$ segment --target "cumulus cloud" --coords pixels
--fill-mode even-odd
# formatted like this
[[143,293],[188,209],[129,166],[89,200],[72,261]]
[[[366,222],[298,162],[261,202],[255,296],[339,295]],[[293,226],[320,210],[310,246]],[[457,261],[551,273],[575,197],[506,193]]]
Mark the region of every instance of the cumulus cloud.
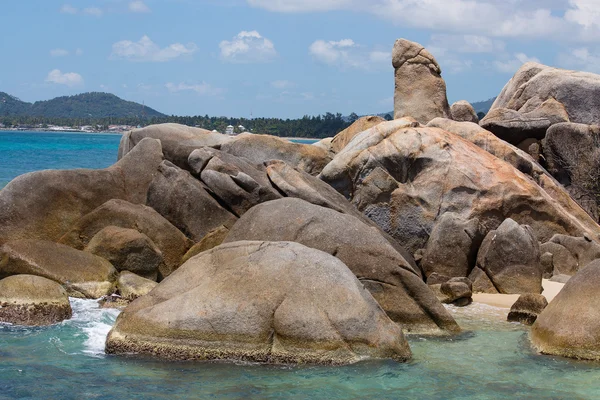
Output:
[[219,44],[221,51],[221,59],[227,62],[238,63],[259,63],[272,61],[277,55],[273,42],[262,36],[256,31],[242,31],[230,41],[224,40]]
[[164,86],[171,92],[192,91],[200,95],[218,95],[223,94],[224,90],[220,88],[216,88],[209,84],[205,82],[198,83],[192,84],[184,82],[177,84],[170,82]]
[[144,35],[139,41],[135,42],[127,40],[120,41],[113,44],[110,58],[115,59],[125,59],[130,61],[143,62],[163,62],[172,60],[179,57],[192,54],[197,51],[197,47],[193,42],[186,45],[179,43],[175,43],[163,48],[161,48],[151,40],[148,36]]
[[389,67],[391,64],[391,53],[386,51],[370,50],[356,43],[351,39],[343,39],[338,41],[333,41],[317,40],[309,46],[309,52],[316,60],[325,64],[342,68],[349,68],[366,69],[379,68],[385,66]]
[[74,7],[69,4],[63,4],[60,10],[61,13],[70,14],[75,14],[78,12],[77,8]]
[[58,49],[54,49],[50,50],[50,55],[53,57],[61,57],[69,55],[69,51],[65,49],[57,48]]
[[101,17],[103,14],[103,10],[97,7],[89,7],[82,10],[83,14],[99,17]]
[[300,0],[246,0],[249,5],[275,12],[293,13],[298,12],[321,12],[335,10],[347,10],[362,13],[369,13],[398,25],[440,31],[496,37],[513,37],[548,38],[572,40],[590,40],[596,38],[600,31],[600,10],[597,0],[513,0],[507,1],[487,0]]
[[600,52],[596,51],[592,51],[586,47],[582,47],[571,50],[569,53],[563,53],[559,55],[559,62],[563,67],[597,73],[600,73]]
[[130,12],[137,13],[147,13],[151,11],[149,7],[142,1],[140,0],[136,0],[138,1],[133,1],[129,3],[128,7]]
[[524,64],[528,62],[540,62],[540,60],[534,57],[530,57],[523,53],[518,53],[505,60],[497,60],[493,62],[493,66],[494,66],[496,70],[502,73],[508,73],[513,74]]
[[65,85],[70,87],[79,86],[83,85],[84,81],[81,75],[73,72],[63,73],[58,69],[54,69],[48,73],[46,78],[46,82]]

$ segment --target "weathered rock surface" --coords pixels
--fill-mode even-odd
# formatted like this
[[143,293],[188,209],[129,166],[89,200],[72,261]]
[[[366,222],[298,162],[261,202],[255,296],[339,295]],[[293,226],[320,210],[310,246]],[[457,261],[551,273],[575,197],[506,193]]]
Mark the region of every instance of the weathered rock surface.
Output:
[[539,244],[531,227],[524,225],[520,225],[512,219],[506,219],[497,229],[489,232],[484,239],[479,250],[477,258],[477,266],[486,273],[499,293],[508,294],[542,293],[542,277],[543,271],[540,261],[540,249]]
[[387,317],[369,293],[342,262],[329,254],[291,242],[236,242],[222,245],[191,259],[147,295],[137,299],[123,311],[107,338],[106,349],[108,353],[144,353],[172,359],[232,359],[276,363],[313,363],[338,364],[355,362],[366,357],[391,358],[401,361],[411,358],[410,350],[400,328]]
[[444,276],[448,279],[456,277],[467,277],[475,265],[478,250],[483,238],[478,219],[465,220],[455,213],[447,212],[441,216],[432,231],[426,246],[420,265],[427,280],[434,273]]
[[94,236],[103,229],[109,226],[117,226],[123,228],[134,229],[148,236],[161,251],[164,261],[159,268],[159,280],[167,276],[180,265],[181,258],[191,246],[192,242],[180,231],[167,220],[152,208],[140,204],[136,205],[122,200],[110,200],[82,218],[61,238],[60,242],[77,249],[83,250]]
[[185,263],[188,260],[198,254],[211,249],[223,243],[229,232],[229,227],[221,226],[211,231],[203,238],[198,243],[194,244],[182,258],[181,264]]
[[525,112],[530,111],[547,100],[554,99],[564,106],[571,122],[593,125],[600,125],[600,75],[584,72],[571,71],[549,67],[541,64],[529,62],[523,65],[506,85],[492,106],[490,111],[499,108],[505,108]]
[[51,280],[39,276],[29,275],[15,275],[0,280],[0,322],[9,323],[17,325],[36,326],[51,325],[72,317],[72,311],[67,294],[61,285]]
[[596,260],[582,269],[566,283],[563,288],[538,317],[532,328],[530,337],[534,347],[542,353],[581,359],[600,360],[600,293],[598,289],[600,285],[600,261]]
[[233,226],[224,243],[246,240],[293,241],[332,254],[345,263],[371,293],[392,320],[402,324],[408,331],[449,330],[459,330],[458,326],[424,283],[411,265],[390,245],[377,228],[369,226],[353,216],[344,214],[297,199],[287,198],[257,205],[248,212]]
[[540,294],[529,293],[525,294],[522,294],[518,299],[511,307],[510,311],[507,317],[507,321],[519,322],[526,325],[532,325],[535,321],[540,313],[545,309],[548,304],[547,298]]
[[[545,272],[549,272],[550,275],[559,274],[563,274],[574,275],[579,268],[578,260],[563,246],[557,243],[551,242],[547,242],[540,245],[540,252],[542,255],[549,254],[549,260],[541,259]],[[548,266],[544,265],[546,263],[550,264]]]
[[490,279],[486,273],[480,268],[476,266],[471,272],[468,277],[472,284],[472,289],[473,293],[480,293],[497,294],[499,293]]
[[156,282],[145,278],[128,271],[122,271],[119,275],[117,281],[117,289],[120,295],[123,299],[131,301],[147,294],[158,285]]
[[24,274],[40,276],[59,283],[65,288],[69,296],[77,297],[98,298],[104,295],[112,293],[117,273],[113,266],[107,260],[89,253],[73,249],[67,246],[47,241],[28,239],[6,242],[0,249],[0,278],[16,275]]
[[213,229],[222,225],[231,226],[237,218],[210,195],[203,184],[192,176],[189,172],[179,168],[167,160],[158,167],[158,173],[149,188],[148,193],[147,204],[168,220],[194,242],[198,241]]
[[360,118],[347,128],[339,133],[332,139],[331,144],[331,148],[333,153],[337,153],[343,149],[356,135],[360,133],[377,125],[382,122],[386,120],[378,116],[366,116]]
[[81,217],[111,199],[122,199],[134,203],[145,204],[148,188],[162,159],[161,145],[157,140],[147,139],[142,142],[126,157],[107,169],[97,170],[78,169],[74,170],[46,170],[25,174],[16,178],[0,191],[0,244],[10,240],[21,239],[39,239],[56,241]]
[[130,229],[113,226],[107,226],[99,231],[89,242],[84,251],[94,254],[107,260],[115,267],[117,271],[129,271],[153,280],[157,280],[158,270],[163,261],[163,256],[161,251],[152,241],[148,236],[134,229]]
[[518,145],[528,138],[543,139],[548,128],[555,124],[569,122],[569,115],[562,104],[551,98],[540,104],[538,108],[528,112],[521,112],[505,108],[494,108],[480,121],[480,125],[485,129],[490,131],[500,138],[514,145]]
[[[576,261],[577,265],[575,271],[586,266],[588,264],[597,259],[600,259],[600,244],[592,240],[588,237],[575,237],[557,234],[550,239],[550,243],[558,244],[568,250]],[[560,273],[568,274],[569,269],[565,268],[563,270],[559,269]]]
[[317,146],[295,143],[273,136],[268,135],[246,134],[240,134],[232,141],[221,146],[221,150],[225,152],[239,157],[243,157],[257,164],[261,164],[270,160],[282,160],[291,166],[296,167],[312,175],[317,175],[330,160],[329,153],[325,150]]
[[441,76],[441,68],[433,56],[420,44],[403,39],[397,39],[394,45],[392,55],[392,64],[395,70],[394,118],[413,117],[420,123],[425,124],[437,117],[451,118],[451,113],[446,94],[446,85]]
[[452,120],[462,122],[467,122],[478,123],[479,119],[472,105],[468,101],[463,100],[453,103],[450,109],[451,113]]
[[263,165],[254,165],[244,159],[210,148],[197,149],[189,155],[188,163],[193,174],[201,179],[204,184],[225,204],[238,216],[242,214],[255,205],[267,201],[282,197],[271,185]]
[[165,158],[181,168],[187,169],[187,160],[191,152],[196,149],[206,146],[211,147],[219,147],[223,144],[232,140],[231,136],[198,128],[172,123],[152,125],[125,133],[122,137],[118,152],[118,158],[120,159],[129,152],[140,142],[145,138],[150,138],[157,139],[161,142]]
[[448,281],[441,284],[440,290],[442,294],[447,297],[444,300],[445,303],[451,303],[460,307],[468,305],[472,302],[472,285],[469,279],[465,278],[453,278]]
[[383,123],[358,135],[326,166],[320,177],[353,202],[358,208],[412,253],[424,247],[438,218],[448,211],[455,212],[465,219],[478,219],[486,232],[496,228],[505,218],[511,218],[520,223],[530,225],[540,240],[546,241],[556,233],[580,236],[585,232],[598,238],[599,226],[574,202],[558,201],[535,182],[512,166],[460,137],[437,128],[408,127],[400,119]]

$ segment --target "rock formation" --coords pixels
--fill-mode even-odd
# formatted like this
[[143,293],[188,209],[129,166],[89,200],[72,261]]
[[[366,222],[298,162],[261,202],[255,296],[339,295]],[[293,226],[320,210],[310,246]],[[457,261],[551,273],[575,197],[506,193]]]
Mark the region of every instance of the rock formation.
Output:
[[536,320],[539,314],[547,307],[548,303],[547,299],[542,294],[527,293],[520,296],[516,302],[512,305],[509,313],[506,319],[509,321],[522,323],[526,325],[532,325]]
[[392,64],[395,70],[394,114],[394,118],[413,117],[420,123],[425,124],[437,117],[451,118],[451,113],[446,94],[446,85],[441,76],[441,68],[433,56],[420,44],[403,39],[397,39],[394,45],[392,55]]
[[410,359],[411,352],[399,326],[392,322],[381,309],[369,293],[342,262],[329,254],[291,242],[236,242],[219,246],[191,259],[147,295],[137,299],[123,311],[107,338],[106,349],[108,353],[146,353],[172,359],[222,359],[280,363],[300,362],[307,363],[340,364],[355,362],[367,357],[390,358],[400,361]]
[[472,105],[468,101],[463,100],[453,103],[450,109],[451,111],[451,116],[452,120],[460,122],[469,122],[478,123],[479,119]]

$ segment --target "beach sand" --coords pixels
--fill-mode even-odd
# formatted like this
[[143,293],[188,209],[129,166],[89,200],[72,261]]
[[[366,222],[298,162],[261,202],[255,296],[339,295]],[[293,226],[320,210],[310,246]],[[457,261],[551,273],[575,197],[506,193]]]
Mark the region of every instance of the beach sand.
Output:
[[[478,293],[473,295],[473,299],[474,303],[481,303],[497,307],[510,309],[511,306],[516,302],[520,295],[516,294],[490,294]],[[554,282],[544,279],[542,283],[543,289],[543,294],[549,302],[557,295],[564,286],[563,283]]]

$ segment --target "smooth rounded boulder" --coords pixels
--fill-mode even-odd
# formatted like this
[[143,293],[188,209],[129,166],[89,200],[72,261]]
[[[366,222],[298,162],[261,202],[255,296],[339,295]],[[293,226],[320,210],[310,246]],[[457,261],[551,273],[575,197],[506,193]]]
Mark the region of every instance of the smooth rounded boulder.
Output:
[[160,250],[163,256],[163,262],[159,267],[159,280],[167,276],[180,265],[181,258],[193,244],[186,236],[155,210],[147,206],[139,204],[134,204],[121,200],[110,200],[83,217],[75,224],[60,238],[60,242],[76,249],[83,250],[97,233],[109,226],[115,226],[130,229],[134,229],[148,237]]
[[522,294],[518,299],[511,307],[510,311],[507,317],[507,320],[513,322],[519,322],[526,325],[532,325],[536,320],[539,314],[547,307],[548,303],[547,299],[542,294],[528,293],[526,294]]
[[192,258],[148,294],[135,300],[119,316],[106,341],[106,352],[110,354],[149,354],[169,359],[221,359],[273,363],[301,363],[342,364],[355,362],[367,358],[391,358],[403,362],[411,357],[411,352],[399,326],[390,320],[369,293],[341,261],[327,253],[292,242],[251,242],[247,241],[224,244]]
[[566,283],[563,288],[541,313],[533,325],[530,336],[533,346],[541,353],[573,358],[600,361],[600,293],[598,289],[600,285],[600,260],[596,260],[581,270]]
[[28,326],[40,326],[51,325],[62,321],[71,318],[72,312],[67,293],[60,284],[48,279],[38,276],[24,274],[11,276],[0,280],[0,322]]
[[120,295],[123,299],[131,301],[148,293],[157,286],[157,283],[128,271],[122,271],[119,275],[117,281],[117,289]]
[[543,269],[540,262],[540,248],[536,237],[530,226],[520,225],[512,219],[506,219],[497,229],[489,232],[484,239],[478,252],[477,259],[477,266],[486,273],[496,289],[501,293],[507,294],[542,293],[542,279]]
[[347,128],[337,134],[331,141],[331,150],[333,153],[337,153],[343,149],[356,135],[381,123],[387,121],[379,116],[365,116],[360,118],[354,122]]
[[94,254],[107,260],[115,267],[117,271],[129,271],[151,279],[156,280],[159,268],[163,261],[163,256],[161,251],[152,241],[148,236],[134,229],[130,229],[113,226],[107,226],[101,230],[93,237],[85,248],[84,251]]
[[395,250],[377,228],[367,225],[355,217],[309,203],[299,199],[286,198],[257,205],[245,214],[231,229],[223,243],[235,242],[243,240],[292,241],[329,253],[344,262],[370,292],[391,319],[401,324],[407,331],[418,332],[459,331],[458,326],[424,282],[413,266]]
[[479,119],[473,107],[469,102],[464,100],[461,100],[456,102],[451,105],[451,112],[452,120],[462,122],[467,122],[478,123]]
[[110,199],[120,199],[139,204],[145,204],[148,188],[155,175],[163,157],[159,140],[145,139],[132,151],[111,167],[100,170],[79,169],[71,170],[46,170],[29,173],[17,177],[0,191],[0,244],[10,240],[23,239],[36,239],[56,241],[82,217]]
[[101,257],[60,244],[47,241],[28,239],[7,242],[0,247],[0,278],[16,275],[25,274],[40,276],[57,282],[63,286],[71,297],[96,298],[112,293],[117,273],[111,263]]

